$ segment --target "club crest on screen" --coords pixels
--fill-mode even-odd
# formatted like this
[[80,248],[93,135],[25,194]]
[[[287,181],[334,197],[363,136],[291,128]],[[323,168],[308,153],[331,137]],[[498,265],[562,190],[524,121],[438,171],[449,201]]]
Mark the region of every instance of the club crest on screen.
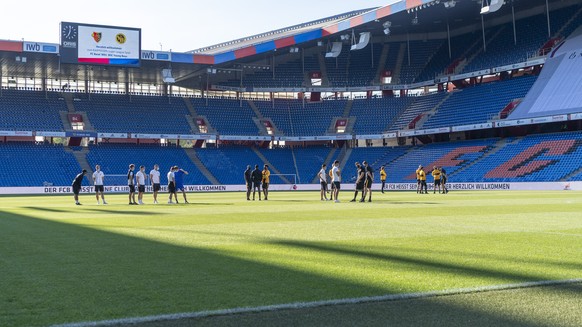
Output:
[[97,43],[101,41],[102,35],[102,33],[98,32],[93,32],[92,35],[93,38]]
[[126,41],[126,36],[122,33],[120,33],[116,35],[116,41],[120,44],[124,44]]

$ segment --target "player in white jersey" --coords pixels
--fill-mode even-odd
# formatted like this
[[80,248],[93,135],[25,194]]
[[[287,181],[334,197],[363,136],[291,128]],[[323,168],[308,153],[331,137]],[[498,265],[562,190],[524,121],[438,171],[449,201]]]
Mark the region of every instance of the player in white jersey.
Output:
[[341,179],[341,173],[339,169],[339,164],[340,164],[338,160],[337,159],[334,163],[332,171],[332,183],[333,183],[335,187],[334,194],[335,202],[338,203],[340,202],[338,197],[340,189]]
[[161,188],[160,181],[160,175],[159,168],[158,164],[155,164],[153,169],[151,170],[149,174],[150,180],[152,186],[153,192],[154,204],[158,204],[157,197],[158,192]]
[[173,204],[172,200],[172,196],[174,196],[177,204],[177,198],[176,189],[175,178],[174,167],[172,166],[167,174],[168,185],[168,189],[169,195],[168,204]]
[[104,174],[100,169],[100,165],[96,165],[95,170],[92,177],[93,177],[93,180],[96,196],[98,206],[100,203],[99,199],[99,195],[101,195],[102,202],[105,206],[107,203],[104,198]]
[[138,202],[139,206],[144,204],[142,200],[143,198],[143,194],[145,191],[145,183],[146,177],[145,172],[145,168],[142,164],[142,166],[140,166],[140,170],[136,175],[136,185],[138,189]]

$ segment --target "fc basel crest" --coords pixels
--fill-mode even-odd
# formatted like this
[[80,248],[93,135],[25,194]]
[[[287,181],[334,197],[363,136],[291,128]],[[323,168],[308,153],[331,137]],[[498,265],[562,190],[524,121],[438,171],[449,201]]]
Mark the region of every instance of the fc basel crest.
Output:
[[102,35],[102,33],[100,32],[93,32],[92,35],[93,38],[97,43],[101,41]]

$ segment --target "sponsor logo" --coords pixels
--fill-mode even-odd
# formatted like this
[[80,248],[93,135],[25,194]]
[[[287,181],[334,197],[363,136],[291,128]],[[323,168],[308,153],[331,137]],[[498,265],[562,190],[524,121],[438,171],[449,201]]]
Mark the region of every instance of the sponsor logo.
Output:
[[77,42],[64,41],[63,43],[63,47],[68,48],[77,48]]
[[126,41],[126,36],[122,33],[120,33],[116,35],[116,42],[120,44],[124,44]]
[[102,33],[98,32],[93,32],[92,34],[92,38],[96,41],[95,42],[99,43],[100,42],[102,37]]

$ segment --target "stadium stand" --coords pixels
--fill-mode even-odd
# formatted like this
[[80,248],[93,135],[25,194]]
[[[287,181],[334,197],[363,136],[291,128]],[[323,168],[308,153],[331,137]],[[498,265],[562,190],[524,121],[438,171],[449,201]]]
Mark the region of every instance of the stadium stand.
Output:
[[198,98],[192,98],[191,101],[198,115],[202,115],[207,117],[210,124],[214,128],[221,134],[226,135],[258,135],[259,131],[257,125],[253,122],[254,113],[247,101],[242,101],[242,107],[240,101],[223,99],[208,99],[208,105],[206,105],[206,99]]
[[262,169],[263,162],[251,148],[244,146],[230,146],[228,147],[224,147],[212,149],[197,149],[197,155],[202,162],[217,179],[222,184],[244,184],[244,178],[243,173],[245,170],[247,165],[251,165],[251,169],[254,169],[254,165],[259,165],[259,168]]
[[413,101],[406,109],[394,122],[390,127],[389,130],[400,130],[408,128],[409,123],[420,114],[427,112],[431,110],[441,102],[449,94],[445,92],[439,92],[424,96],[413,98]]
[[112,133],[119,132],[144,133],[173,134],[191,134],[191,129],[186,117],[189,113],[187,108],[182,99],[156,96],[130,96],[102,94],[89,94],[77,95],[78,101],[74,102],[76,110],[86,112],[92,125],[100,132]]
[[60,119],[59,111],[67,111],[66,102],[59,98],[58,93],[52,92],[26,91],[24,90],[2,90],[0,98],[0,107],[1,111],[0,118],[0,130],[26,130],[49,131],[61,131],[65,129]]
[[[517,139],[508,143],[492,155],[488,156],[481,161],[455,176],[454,178],[469,182],[480,181],[493,182],[528,182],[559,181],[579,169],[579,159],[582,154],[582,136],[578,133],[561,133],[559,134],[535,135]],[[573,176],[569,180],[581,180]]]
[[[20,187],[31,186],[70,186],[74,177],[82,170],[79,164],[72,153],[60,145],[51,145],[20,142],[10,142],[8,143],[0,143],[0,159],[2,163],[2,177],[0,180],[0,186]],[[88,179],[85,179],[83,185],[89,185]]]
[[287,136],[325,135],[332,121],[333,117],[340,117],[344,111],[347,101],[343,100],[329,100],[316,103],[306,103],[304,108],[302,101],[296,100],[274,100],[275,105],[269,101],[255,101],[255,104],[264,117],[271,118],[279,130]]
[[451,126],[482,123],[492,120],[506,105],[514,99],[523,98],[527,93],[537,78],[536,76],[527,76],[508,80],[478,85],[453,92],[451,95],[422,126],[422,128],[431,128]]
[[356,117],[354,128],[355,131],[360,134],[378,134],[383,133],[392,122],[399,116],[400,116],[407,107],[413,100],[414,98],[404,97],[402,98],[385,98],[358,100],[354,100],[350,115]]

